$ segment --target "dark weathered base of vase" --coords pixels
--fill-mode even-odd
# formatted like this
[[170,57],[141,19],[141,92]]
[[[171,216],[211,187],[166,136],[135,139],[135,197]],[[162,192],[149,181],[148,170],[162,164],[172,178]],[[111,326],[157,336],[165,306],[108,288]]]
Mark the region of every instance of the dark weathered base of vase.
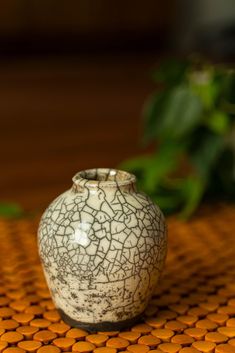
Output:
[[123,320],[125,321],[113,322],[107,322],[94,323],[94,324],[82,322],[75,320],[71,318],[62,311],[64,310],[58,309],[59,312],[64,322],[73,327],[81,328],[90,332],[105,331],[117,331],[128,328],[130,327],[141,319],[143,314],[141,314],[131,319]]

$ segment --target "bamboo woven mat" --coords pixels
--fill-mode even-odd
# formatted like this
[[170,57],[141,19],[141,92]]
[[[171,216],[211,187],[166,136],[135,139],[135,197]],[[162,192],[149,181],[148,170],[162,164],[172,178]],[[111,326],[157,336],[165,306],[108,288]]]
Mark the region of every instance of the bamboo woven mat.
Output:
[[153,352],[164,353],[194,353],[198,352],[235,353],[235,208],[230,206],[215,206],[211,209],[205,209],[192,221],[184,223],[174,218],[168,219],[169,237],[169,248],[166,268],[161,281],[146,311],[144,321],[123,332],[110,332],[91,334],[79,329],[74,329],[64,323],[60,318],[51,300],[43,275],[37,254],[36,239],[37,220],[22,219],[15,221],[0,220],[0,256],[1,260],[0,275],[0,352],[11,353],[24,352],[55,353],[64,351],[73,352],[115,353],[120,351],[138,353]]

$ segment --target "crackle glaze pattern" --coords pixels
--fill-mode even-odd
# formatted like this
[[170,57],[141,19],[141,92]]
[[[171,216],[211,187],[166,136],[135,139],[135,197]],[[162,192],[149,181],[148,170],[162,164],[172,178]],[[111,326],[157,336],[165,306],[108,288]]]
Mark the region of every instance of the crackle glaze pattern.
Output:
[[61,195],[47,208],[41,220],[38,235],[39,250],[48,284],[51,290],[52,296],[57,307],[73,320],[86,323],[115,322],[127,320],[137,316],[143,312],[151,296],[162,269],[166,254],[166,234],[164,217],[158,207],[154,205],[147,196],[136,191],[134,176],[125,172],[107,169],[94,169],[78,173],[73,179],[74,183],[72,188]]

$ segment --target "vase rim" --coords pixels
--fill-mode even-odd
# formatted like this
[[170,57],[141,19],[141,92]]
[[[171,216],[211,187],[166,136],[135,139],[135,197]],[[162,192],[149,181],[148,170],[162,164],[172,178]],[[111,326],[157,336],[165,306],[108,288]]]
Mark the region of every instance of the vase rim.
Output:
[[75,174],[72,180],[74,184],[79,186],[96,187],[119,187],[137,183],[136,182],[136,176],[126,171],[121,170],[113,168],[94,168],[82,170]]

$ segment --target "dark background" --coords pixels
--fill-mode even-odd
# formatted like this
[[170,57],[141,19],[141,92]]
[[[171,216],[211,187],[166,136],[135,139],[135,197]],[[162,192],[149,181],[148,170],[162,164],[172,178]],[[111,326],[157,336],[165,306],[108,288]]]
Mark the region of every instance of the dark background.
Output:
[[150,75],[152,69],[161,61],[172,56],[184,56],[191,52],[198,51],[214,60],[225,61],[234,59],[235,8],[234,1],[205,0],[191,1],[176,0],[118,1],[90,1],[86,0],[62,1],[9,0],[0,2],[0,163],[1,167],[0,180],[0,200],[5,201],[16,201],[27,209],[42,209],[56,196],[70,186],[72,176],[80,169],[96,167],[115,167],[123,160],[140,152],[141,120],[141,112],[145,100],[154,88]]

